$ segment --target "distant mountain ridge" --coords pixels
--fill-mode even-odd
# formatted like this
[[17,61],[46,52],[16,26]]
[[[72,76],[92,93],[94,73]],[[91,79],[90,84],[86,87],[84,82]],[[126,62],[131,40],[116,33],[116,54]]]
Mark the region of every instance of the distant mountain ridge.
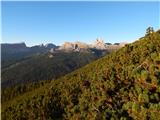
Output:
[[1,46],[1,55],[2,67],[7,66],[20,60],[31,56],[37,54],[45,53],[49,51],[51,48],[55,48],[53,49],[57,48],[57,46],[53,44],[40,45],[36,45],[31,47],[27,47],[25,43],[23,42],[21,43],[2,43]]
[[2,43],[1,45],[1,49],[2,67],[3,67],[7,66],[16,62],[22,59],[33,56],[33,55],[45,53],[50,52],[52,53],[57,52],[82,52],[90,49],[95,51],[96,50],[102,50],[109,51],[116,50],[124,46],[127,43],[117,43],[113,44],[109,43],[109,44],[104,42],[102,39],[98,38],[93,44],[88,44],[77,41],[78,42],[65,42],[63,45],[59,46],[56,45],[51,43],[36,45],[29,47],[28,48],[24,42],[18,43]]
[[[24,50],[29,50],[31,48],[36,48],[34,47],[40,48],[44,48],[48,49],[52,48],[56,48],[57,46],[51,43],[49,43],[45,45],[41,44],[42,45],[36,45],[29,47],[26,46],[25,42],[21,42],[23,43],[1,43],[1,49],[3,50],[7,50],[10,52],[20,51],[26,49]],[[9,51],[10,49],[11,51]],[[8,51],[4,51],[6,52]]]
[[7,43],[2,43],[1,46],[2,52],[11,52],[12,53],[20,51],[26,51],[27,49],[27,47],[25,43],[23,42],[21,43],[12,43],[14,44],[10,43],[11,44]]
[[[110,47],[116,47],[118,48],[123,46],[128,43],[125,42],[119,43],[110,44],[112,43],[105,43],[103,39],[99,38],[97,38],[95,42],[91,44],[87,44],[79,41],[73,42],[65,42],[60,46],[56,46],[55,44],[49,43],[45,44],[44,46],[44,44],[36,45],[29,47],[26,46],[25,42],[19,43],[1,43],[1,46],[2,50],[5,49],[14,49],[18,51],[22,49],[26,49],[26,50],[31,48],[31,49],[35,48],[39,49],[37,48],[46,49],[52,49],[52,48],[64,50],[66,49],[71,50],[78,48],[83,49],[93,48],[98,49],[108,49],[110,45]],[[14,52],[14,51],[15,50],[11,51]]]
[[116,50],[122,47],[127,44],[126,42],[118,43],[110,44],[112,43],[105,43],[103,39],[99,38],[97,38],[95,42],[91,44],[87,44],[82,42],[77,41],[75,42],[65,42],[63,45],[58,48],[58,50],[60,50],[73,51],[71,50],[80,51],[86,49],[90,49],[105,50],[109,50],[113,49]]

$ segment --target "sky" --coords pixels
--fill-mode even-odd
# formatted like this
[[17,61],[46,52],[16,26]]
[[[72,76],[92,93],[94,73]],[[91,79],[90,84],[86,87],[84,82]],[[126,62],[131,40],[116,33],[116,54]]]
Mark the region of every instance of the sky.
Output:
[[125,1],[118,2],[100,1],[102,2],[94,1],[58,1],[24,1],[3,1],[1,5],[2,29],[2,38],[1,42],[6,43],[12,43],[25,42],[29,46],[40,44],[52,43],[57,45],[61,45],[66,41],[71,42],[75,41],[79,41],[87,43],[93,43],[96,39],[96,38],[100,37],[106,42],[114,43],[119,42],[132,42],[136,40],[140,37],[144,36],[147,27],[152,26],[156,30],[160,28],[160,2],[156,1],[152,2],[150,1],[146,2],[142,1],[133,2]]

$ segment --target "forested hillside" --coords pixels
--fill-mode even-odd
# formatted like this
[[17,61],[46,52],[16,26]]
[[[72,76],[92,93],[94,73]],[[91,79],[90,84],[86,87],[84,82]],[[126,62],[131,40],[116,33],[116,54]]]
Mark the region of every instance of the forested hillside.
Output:
[[76,69],[81,67],[98,58],[102,56],[100,55],[94,54],[90,51],[86,51],[82,52],[60,52],[52,54],[50,53],[41,54],[32,56],[32,57],[25,59],[22,60],[2,69],[2,73],[1,82],[2,88],[13,86],[21,84],[31,83],[40,81],[45,80],[57,79],[57,78],[62,76]]
[[[9,120],[16,119],[20,120],[25,119],[31,120],[40,119],[45,119],[52,120],[50,119],[88,120],[104,120],[108,119],[115,120],[156,120],[160,119],[160,30],[156,32],[149,33],[132,44],[129,44],[117,51],[96,61],[89,64],[84,67],[77,70],[58,79],[59,80],[39,84],[40,88],[39,86],[36,90],[36,85],[29,86],[27,87],[32,87],[33,90],[28,92],[22,92],[20,96],[14,97],[2,103],[2,120]],[[14,96],[10,89],[9,91],[4,91],[5,95]],[[21,89],[23,90],[23,86]]]

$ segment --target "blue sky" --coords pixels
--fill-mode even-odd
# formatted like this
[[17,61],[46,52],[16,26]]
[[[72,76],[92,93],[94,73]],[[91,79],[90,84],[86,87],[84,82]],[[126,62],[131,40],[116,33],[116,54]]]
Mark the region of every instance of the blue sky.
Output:
[[68,2],[64,1],[59,2],[53,1],[43,2],[45,1],[37,2],[32,1],[28,2],[23,1],[19,2],[11,2],[7,1],[2,3],[2,42],[9,43],[21,42],[25,42],[29,47],[36,44],[47,43],[53,43],[57,45],[60,45],[66,41],[79,41],[83,42],[90,43],[94,42],[97,37],[102,37],[105,42],[111,42],[111,43],[127,41],[128,42],[132,42],[145,34],[145,29],[150,26],[153,26],[155,30],[159,29],[160,25],[159,20],[160,15],[159,11],[160,3],[158,2],[111,2],[104,1],[99,2],[95,1],[94,2],[80,1],[73,1]]

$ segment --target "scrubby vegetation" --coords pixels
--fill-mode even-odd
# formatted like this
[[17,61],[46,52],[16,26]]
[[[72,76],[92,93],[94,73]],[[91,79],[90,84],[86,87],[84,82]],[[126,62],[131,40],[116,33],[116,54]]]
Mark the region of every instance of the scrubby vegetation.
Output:
[[[49,119],[47,120],[56,119],[83,120],[104,120],[108,119],[115,120],[156,120],[160,119],[160,29],[159,31],[150,33],[145,36],[146,37],[141,38],[133,44],[129,44],[124,47],[116,52],[113,53],[87,65],[84,67],[64,76],[64,77],[58,79],[58,80],[45,83],[39,85],[38,89],[33,89],[36,86],[32,86],[32,91],[26,92],[22,92],[20,96],[14,97],[11,99],[2,103],[2,119],[10,120],[15,119],[19,120],[26,119],[32,120],[37,119]],[[12,95],[9,89],[5,95]]]

